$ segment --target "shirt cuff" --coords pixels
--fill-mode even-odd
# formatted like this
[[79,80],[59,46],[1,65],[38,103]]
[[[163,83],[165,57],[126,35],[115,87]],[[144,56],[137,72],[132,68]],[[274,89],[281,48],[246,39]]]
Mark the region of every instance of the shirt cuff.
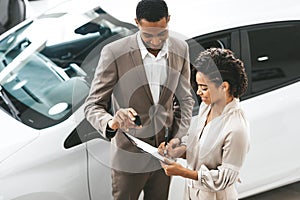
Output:
[[117,130],[111,129],[108,125],[107,123],[106,130],[106,136],[108,140],[109,138],[109,140],[113,138],[116,134]]

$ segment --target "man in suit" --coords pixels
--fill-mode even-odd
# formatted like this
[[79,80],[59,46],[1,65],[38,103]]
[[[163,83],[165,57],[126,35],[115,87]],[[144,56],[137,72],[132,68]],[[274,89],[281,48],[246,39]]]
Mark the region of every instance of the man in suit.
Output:
[[[143,153],[135,146],[131,142],[124,133],[128,133],[155,147],[159,146],[165,139],[166,132],[169,139],[175,136],[179,138],[186,134],[191,118],[194,101],[191,94],[190,79],[190,68],[188,48],[186,42],[169,36],[168,24],[170,17],[166,3],[162,0],[142,0],[137,4],[135,21],[139,30],[136,34],[129,36],[106,45],[101,52],[100,58],[85,106],[85,114],[88,121],[106,138],[111,139],[112,164],[112,190],[114,199],[137,199],[143,190],[145,199],[168,199],[170,179],[161,168],[159,161],[148,154]],[[142,123],[139,127],[134,122],[138,114]]]

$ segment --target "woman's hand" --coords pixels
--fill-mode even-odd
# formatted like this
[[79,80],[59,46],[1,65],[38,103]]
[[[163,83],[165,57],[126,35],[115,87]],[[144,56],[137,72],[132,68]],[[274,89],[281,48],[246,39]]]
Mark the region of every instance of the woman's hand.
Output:
[[166,158],[165,158],[164,162],[161,162],[161,165],[164,170],[166,175],[169,176],[183,176],[183,174],[186,169],[187,168],[185,168],[181,165],[180,164],[170,160]]
[[167,147],[165,146],[165,142],[162,142],[158,147],[158,153],[163,156],[166,156],[167,152]]
[[166,158],[165,158],[164,162],[161,162],[161,166],[162,166],[164,170],[166,175],[169,176],[180,176],[186,178],[192,179],[194,180],[198,180],[198,172],[184,167],[178,163],[177,163]]
[[171,158],[184,158],[185,156],[186,146],[180,144],[180,139],[176,138],[171,139],[169,142],[165,147],[165,143],[164,142],[159,145],[158,150],[159,154],[160,154],[166,157]]

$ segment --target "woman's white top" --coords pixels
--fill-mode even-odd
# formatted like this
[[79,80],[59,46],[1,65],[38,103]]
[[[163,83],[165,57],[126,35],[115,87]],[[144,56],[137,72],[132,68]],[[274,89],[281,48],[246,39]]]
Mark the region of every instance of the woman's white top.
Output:
[[246,154],[249,150],[250,136],[249,125],[244,113],[240,106],[239,99],[234,99],[233,101],[226,105],[221,115],[215,118],[205,125],[206,119],[211,107],[202,102],[200,106],[199,114],[196,121],[189,130],[188,135],[181,139],[187,144],[187,153],[186,153],[188,168],[194,170],[198,171],[198,180],[187,179],[186,197],[192,199],[203,199],[207,200],[224,199],[237,199],[237,193],[234,184],[238,179],[240,169],[245,159]]

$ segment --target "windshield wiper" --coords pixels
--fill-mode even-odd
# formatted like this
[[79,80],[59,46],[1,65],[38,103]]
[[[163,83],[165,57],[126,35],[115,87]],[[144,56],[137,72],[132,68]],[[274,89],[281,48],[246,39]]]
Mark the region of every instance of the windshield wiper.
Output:
[[13,117],[19,121],[21,121],[21,118],[19,117],[20,113],[18,110],[13,104],[7,95],[5,91],[2,86],[1,84],[0,87],[0,96],[9,109]]

